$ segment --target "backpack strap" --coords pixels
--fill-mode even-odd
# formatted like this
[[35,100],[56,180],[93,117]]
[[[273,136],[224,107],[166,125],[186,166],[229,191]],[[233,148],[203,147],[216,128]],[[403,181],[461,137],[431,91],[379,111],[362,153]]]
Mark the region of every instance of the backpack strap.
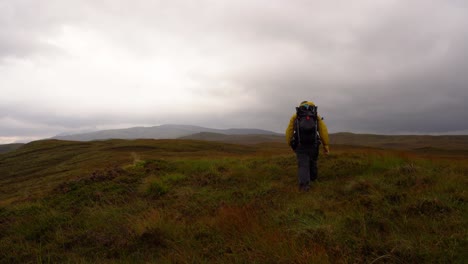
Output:
[[295,122],[294,125],[294,133],[297,134],[297,143],[300,144],[300,137],[299,120],[300,116],[299,115],[299,107],[296,107],[296,118],[294,122]]

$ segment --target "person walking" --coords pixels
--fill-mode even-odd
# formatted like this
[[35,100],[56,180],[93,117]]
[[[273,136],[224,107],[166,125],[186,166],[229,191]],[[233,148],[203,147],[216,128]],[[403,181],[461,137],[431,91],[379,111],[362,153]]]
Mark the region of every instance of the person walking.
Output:
[[304,101],[296,108],[296,112],[291,118],[288,126],[286,130],[286,139],[288,144],[294,151],[297,156],[299,188],[300,191],[308,191],[310,188],[310,183],[316,180],[318,175],[317,161],[319,153],[319,147],[322,143],[324,152],[327,156],[329,153],[329,143],[328,130],[324,121],[317,113],[317,107],[312,101]]

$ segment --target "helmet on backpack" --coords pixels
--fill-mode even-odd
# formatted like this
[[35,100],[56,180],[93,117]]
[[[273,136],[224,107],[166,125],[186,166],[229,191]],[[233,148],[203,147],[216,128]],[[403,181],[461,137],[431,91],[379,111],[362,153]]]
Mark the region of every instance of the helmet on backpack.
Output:
[[298,105],[300,106],[304,105],[315,106],[314,102],[310,101],[303,101]]

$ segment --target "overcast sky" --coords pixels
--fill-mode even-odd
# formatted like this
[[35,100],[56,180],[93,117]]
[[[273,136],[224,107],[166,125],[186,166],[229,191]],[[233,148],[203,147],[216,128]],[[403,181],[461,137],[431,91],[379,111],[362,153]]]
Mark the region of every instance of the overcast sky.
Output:
[[200,125],[215,128],[260,128],[283,133],[298,103],[304,100],[315,101],[331,132],[347,131],[386,134],[468,134],[467,110],[468,102],[468,1],[460,0],[323,0],[311,1],[241,0],[232,1],[222,0],[126,0],[0,0],[0,144],[49,137],[65,132],[137,126],[150,126],[170,123]]

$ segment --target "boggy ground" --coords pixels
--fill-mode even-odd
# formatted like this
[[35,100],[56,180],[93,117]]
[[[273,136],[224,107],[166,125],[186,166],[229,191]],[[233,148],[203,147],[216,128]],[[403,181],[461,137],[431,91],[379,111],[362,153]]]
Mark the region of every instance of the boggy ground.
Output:
[[0,263],[282,263],[463,263],[467,258],[467,189],[468,163],[466,157],[442,158],[435,155],[425,156],[410,152],[348,147],[332,148],[333,154],[319,159],[319,178],[308,193],[298,192],[297,187],[295,156],[282,144],[263,144],[247,146],[210,142],[179,140],[116,140],[92,142],[72,142],[51,140],[30,143],[15,151],[0,156]]

